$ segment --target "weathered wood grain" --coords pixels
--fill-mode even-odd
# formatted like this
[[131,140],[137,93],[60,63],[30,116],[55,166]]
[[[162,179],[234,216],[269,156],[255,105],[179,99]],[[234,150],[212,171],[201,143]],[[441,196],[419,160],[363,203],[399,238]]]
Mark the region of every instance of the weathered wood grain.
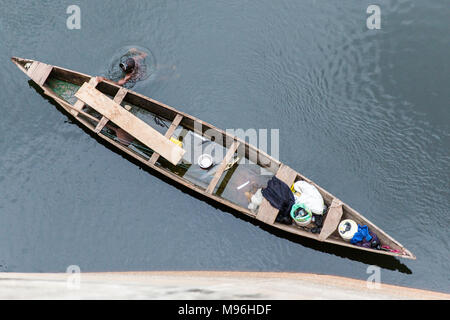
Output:
[[175,165],[180,161],[185,151],[155,130],[146,123],[126,110],[118,104],[103,94],[92,85],[88,83],[84,83],[75,95],[79,99],[113,122],[122,129],[150,148]]

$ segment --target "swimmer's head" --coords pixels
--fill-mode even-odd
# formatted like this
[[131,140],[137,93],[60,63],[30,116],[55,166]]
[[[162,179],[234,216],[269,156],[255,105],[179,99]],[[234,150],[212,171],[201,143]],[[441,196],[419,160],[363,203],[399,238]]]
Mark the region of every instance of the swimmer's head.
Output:
[[134,70],[135,64],[135,62],[133,58],[129,58],[124,62],[119,64],[120,68],[126,73],[130,73]]

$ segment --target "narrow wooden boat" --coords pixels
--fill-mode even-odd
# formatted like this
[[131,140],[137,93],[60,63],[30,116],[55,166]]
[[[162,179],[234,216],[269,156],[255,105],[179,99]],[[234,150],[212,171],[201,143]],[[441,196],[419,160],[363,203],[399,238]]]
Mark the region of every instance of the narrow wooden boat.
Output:
[[[379,254],[411,259],[415,259],[414,255],[382,230],[349,206],[301,174],[262,151],[244,141],[190,115],[147,97],[107,81],[98,82],[96,77],[32,60],[13,57],[12,62],[33,80],[44,92],[81,124],[107,142],[141,162],[145,166],[157,171],[178,183],[241,213],[274,227],[293,234],[323,242]],[[304,180],[318,189],[328,207],[320,232],[313,232],[314,223],[304,227],[294,224],[285,224],[275,221],[279,211],[264,198],[258,208],[249,209],[249,197],[245,195],[245,191],[254,192],[256,188],[264,188],[273,175],[291,187],[295,181]],[[339,234],[338,224],[345,219],[352,219],[358,224],[366,226],[377,235],[382,245],[388,246],[391,250],[383,250],[358,246],[343,240]],[[192,159],[193,150],[197,147],[208,150],[214,164],[206,169],[201,167],[196,159]]]

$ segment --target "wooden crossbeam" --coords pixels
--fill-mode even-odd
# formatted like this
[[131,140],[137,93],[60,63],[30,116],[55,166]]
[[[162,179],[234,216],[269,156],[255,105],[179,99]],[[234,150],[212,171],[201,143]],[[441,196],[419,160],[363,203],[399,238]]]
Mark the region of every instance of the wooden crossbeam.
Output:
[[[82,110],[85,105],[86,104],[82,101],[78,99],[73,106],[71,113],[75,116],[77,116],[79,112],[80,111]],[[98,81],[96,77],[92,77],[89,81],[89,84],[93,85],[95,88],[98,83]]]
[[[178,114],[177,114],[170,126],[165,134],[165,137],[169,139],[170,139],[176,129],[180,123],[183,117],[182,115]],[[154,152],[150,158],[148,162],[151,164],[155,164],[158,159],[160,155],[156,152]]]
[[101,131],[107,123],[109,120],[109,119],[103,116],[98,123],[94,130],[94,132],[98,134],[98,133],[102,132]]
[[212,194],[215,188],[227,165],[231,160],[240,144],[240,142],[234,141],[233,143],[228,150],[224,158],[218,168],[213,178],[208,186],[206,190],[206,193]]
[[84,83],[81,87],[75,94],[76,97],[91,107],[114,123],[126,132],[148,147],[152,149],[170,162],[176,166],[186,151],[172,142],[142,120],[138,118],[108,97],[103,94],[92,85],[88,83]]
[[340,200],[336,199],[333,199],[327,214],[320,233],[318,239],[321,241],[323,241],[329,237],[337,228],[343,214],[343,204]]
[[297,172],[288,166],[283,164],[282,164],[276,174],[276,177],[285,183],[290,187],[291,187],[293,183],[294,183],[297,176]]

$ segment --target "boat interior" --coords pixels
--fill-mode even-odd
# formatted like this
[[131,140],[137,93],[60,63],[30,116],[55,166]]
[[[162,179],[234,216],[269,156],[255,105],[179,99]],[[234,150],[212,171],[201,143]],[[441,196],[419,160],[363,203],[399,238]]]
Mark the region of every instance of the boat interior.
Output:
[[[99,82],[95,88],[116,102],[157,131],[179,145],[186,151],[178,164],[174,165],[162,157],[152,157],[155,153],[152,149],[133,138],[122,141],[114,124],[106,125],[98,133],[120,143],[136,156],[147,162],[152,160],[153,164],[182,178],[204,191],[220,197],[246,209],[249,202],[244,192],[254,193],[257,188],[265,187],[267,183],[276,173],[281,163],[248,144],[237,142],[234,138],[211,125],[133,92],[127,90],[120,100],[114,98],[119,95],[120,88],[107,82]],[[44,84],[47,88],[73,106],[77,101],[75,94],[83,83],[91,79],[87,76],[79,76],[75,77],[66,70],[58,67],[54,67]],[[77,115],[90,129],[95,130],[102,117],[95,109],[85,104],[82,108],[83,113]],[[201,155],[208,155],[212,160],[211,165],[206,168],[202,167],[198,160]],[[228,154],[228,160],[224,168],[220,168]]]

